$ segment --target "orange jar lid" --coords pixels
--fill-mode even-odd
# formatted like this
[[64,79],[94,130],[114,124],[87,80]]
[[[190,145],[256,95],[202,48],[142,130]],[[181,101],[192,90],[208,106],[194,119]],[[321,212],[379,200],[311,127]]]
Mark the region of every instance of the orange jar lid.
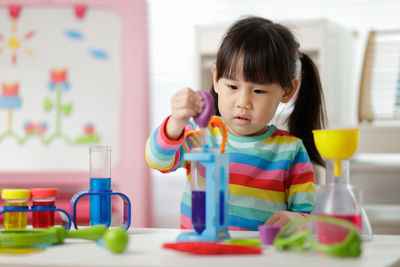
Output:
[[29,191],[31,192],[31,197],[56,197],[58,192],[58,189],[54,188],[33,188]]

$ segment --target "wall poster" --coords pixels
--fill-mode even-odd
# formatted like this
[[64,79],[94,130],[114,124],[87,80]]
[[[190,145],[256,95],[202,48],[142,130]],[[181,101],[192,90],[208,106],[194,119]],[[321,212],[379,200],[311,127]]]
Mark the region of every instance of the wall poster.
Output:
[[93,145],[111,145],[113,152],[113,162],[117,162],[118,146],[121,89],[121,22],[117,14],[110,10],[81,5],[45,6],[8,5],[0,7],[0,171],[5,172],[88,171],[88,146]]

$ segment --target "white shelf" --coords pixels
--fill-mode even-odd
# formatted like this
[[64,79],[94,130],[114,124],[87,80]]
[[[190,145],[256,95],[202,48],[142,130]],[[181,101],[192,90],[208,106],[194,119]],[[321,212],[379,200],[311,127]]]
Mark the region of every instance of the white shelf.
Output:
[[388,222],[397,223],[400,228],[400,203],[399,205],[381,204],[365,204],[364,208],[368,215],[369,219],[371,223],[384,222]]
[[400,171],[400,153],[357,153],[351,159],[351,169],[359,171],[372,171],[376,172],[378,171],[391,172]]

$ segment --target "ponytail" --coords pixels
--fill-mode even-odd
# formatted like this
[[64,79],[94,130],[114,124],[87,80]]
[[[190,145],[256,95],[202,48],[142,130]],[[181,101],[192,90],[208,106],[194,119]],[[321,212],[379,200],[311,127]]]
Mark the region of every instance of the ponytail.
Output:
[[324,162],[321,156],[318,152],[315,145],[312,130],[325,128],[326,124],[326,115],[323,92],[317,68],[308,55],[302,54],[301,63],[301,82],[297,98],[295,101],[293,111],[288,118],[287,123],[289,132],[302,140],[310,157],[311,161],[323,166],[324,166]]

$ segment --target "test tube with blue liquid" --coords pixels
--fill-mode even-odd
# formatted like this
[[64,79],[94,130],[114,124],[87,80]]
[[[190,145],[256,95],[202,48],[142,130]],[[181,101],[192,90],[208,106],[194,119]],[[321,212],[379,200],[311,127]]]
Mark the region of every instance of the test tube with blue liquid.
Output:
[[125,231],[129,228],[131,221],[131,202],[127,196],[120,192],[113,192],[111,185],[111,148],[108,146],[93,146],[89,148],[90,182],[90,189],[87,191],[82,191],[77,193],[72,197],[70,202],[71,212],[71,217],[75,228],[78,229],[77,218],[77,207],[78,201],[85,196],[90,196],[90,225],[104,225],[108,227],[111,225],[111,206],[112,196],[120,198],[123,202],[123,222],[122,227]]
[[90,190],[93,192],[98,192],[101,194],[90,195],[90,224],[93,225],[101,224],[109,226],[111,222],[111,194],[102,194],[100,193],[111,192],[111,148],[108,146],[92,146],[89,148],[90,166]]

